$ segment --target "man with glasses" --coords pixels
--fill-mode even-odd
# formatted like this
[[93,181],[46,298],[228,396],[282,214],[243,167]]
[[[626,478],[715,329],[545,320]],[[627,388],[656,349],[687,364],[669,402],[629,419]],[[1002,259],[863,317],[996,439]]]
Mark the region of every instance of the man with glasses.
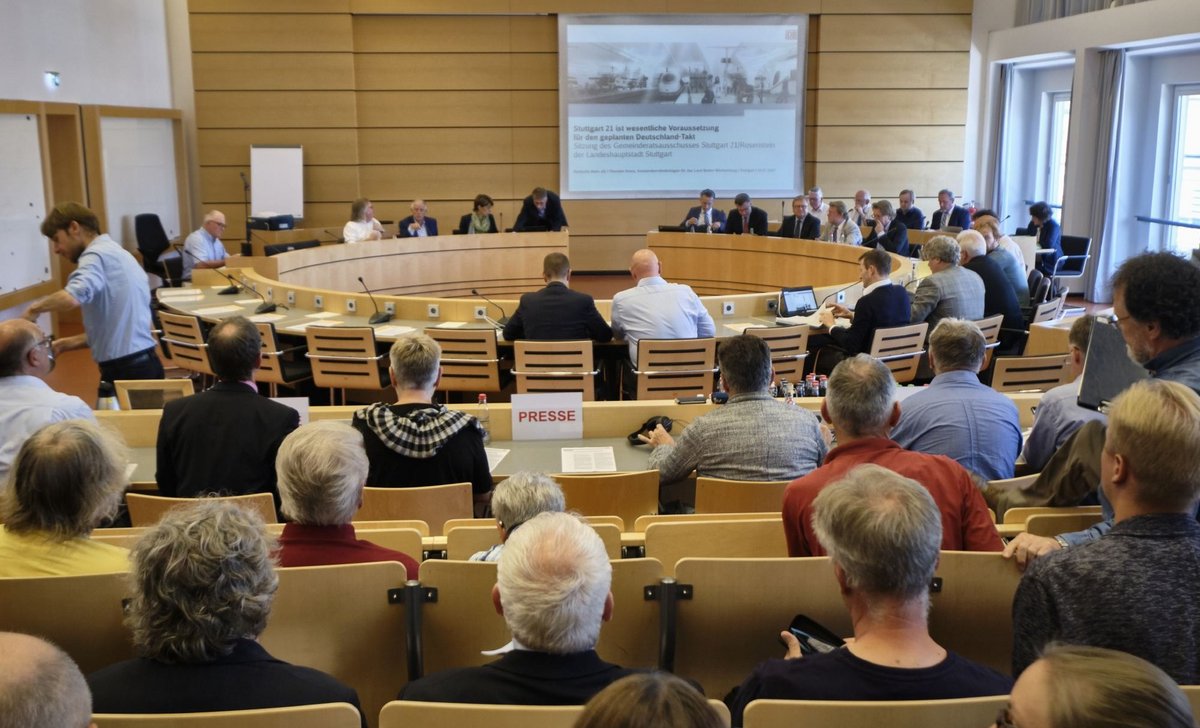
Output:
[[23,443],[33,433],[47,424],[70,419],[95,419],[89,406],[77,397],[55,391],[44,380],[55,367],[52,338],[45,335],[36,324],[22,318],[0,322],[0,402],[5,403],[0,409],[0,489],[2,489],[12,462]]
[[208,269],[219,268],[225,265],[228,254],[220,238],[226,227],[225,215],[220,210],[211,210],[205,216],[201,227],[192,233],[186,238],[183,249],[182,264],[183,280],[191,280],[193,268],[203,268]]

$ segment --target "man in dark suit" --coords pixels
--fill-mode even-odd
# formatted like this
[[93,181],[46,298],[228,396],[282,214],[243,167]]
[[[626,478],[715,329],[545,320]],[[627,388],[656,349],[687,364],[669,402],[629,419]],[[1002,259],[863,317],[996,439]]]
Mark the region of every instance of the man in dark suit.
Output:
[[699,194],[699,206],[691,207],[680,226],[692,229],[699,229],[703,230],[707,227],[712,232],[722,232],[726,222],[726,216],[724,212],[713,208],[715,193],[710,189],[704,189]]
[[943,189],[938,193],[939,209],[933,213],[931,229],[938,230],[950,227],[954,227],[960,230],[970,229],[971,225],[969,214],[965,208],[954,204],[955,196],[951,190]]
[[[892,269],[892,257],[887,251],[871,248],[859,257],[860,281],[865,288],[853,311],[839,304],[820,311],[821,322],[829,329],[828,334],[810,337],[809,349],[816,351],[813,368],[818,374],[828,374],[842,359],[869,352],[877,329],[908,325],[910,312],[910,296],[902,285],[893,285],[889,277]],[[850,327],[834,326],[835,317],[851,319]]]
[[559,196],[542,187],[536,187],[523,201],[522,206],[513,228],[516,233],[532,229],[559,231],[569,226]]
[[778,231],[773,234],[779,237],[815,240],[819,239],[821,225],[820,220],[808,212],[808,200],[806,195],[800,195],[793,198],[792,205],[794,215],[784,217]]
[[508,342],[522,339],[551,340],[591,339],[598,342],[606,342],[612,340],[612,331],[596,308],[592,296],[569,289],[570,263],[566,255],[554,251],[544,257],[543,277],[547,284],[542,290],[522,295],[518,308],[503,329],[503,336]]
[[214,492],[232,495],[265,492],[276,493],[275,457],[283,439],[300,425],[296,410],[259,395],[253,381],[254,371],[261,365],[261,337],[255,325],[241,315],[223,320],[211,329],[208,339],[209,358],[218,381],[210,390],[166,403],[163,409],[157,437],[157,483],[162,496],[195,497]]
[[499,659],[481,666],[446,670],[409,682],[399,693],[400,700],[467,703],[529,705],[581,705],[611,683],[636,671],[602,661],[594,650],[602,624],[612,613],[611,570],[603,543],[594,530],[575,515],[557,512],[542,512],[510,532],[497,568],[497,582],[491,593],[495,609],[504,619],[514,639]]
[[890,202],[885,199],[871,203],[874,227],[872,231],[862,243],[865,246],[881,245],[889,252],[908,257],[910,249],[906,226],[901,222],[895,219],[895,212]]
[[427,207],[423,199],[413,200],[410,206],[411,214],[400,221],[399,226],[399,237],[403,238],[416,237],[432,237],[438,235],[437,220],[427,216]]
[[902,223],[910,230],[925,230],[926,219],[922,211],[914,205],[915,198],[913,190],[906,189],[901,191],[898,197],[899,207],[895,218]]
[[973,230],[963,230],[957,237],[960,247],[963,267],[974,272],[982,279],[984,286],[984,317],[1003,314],[1002,330],[1000,334],[999,353],[1014,353],[1025,327],[1023,313],[1015,291],[999,263],[987,256],[987,243],[980,232]]
[[735,209],[731,210],[728,215],[725,231],[730,234],[745,234],[768,235],[768,217],[766,211],[752,206],[750,195],[740,192],[734,199]]

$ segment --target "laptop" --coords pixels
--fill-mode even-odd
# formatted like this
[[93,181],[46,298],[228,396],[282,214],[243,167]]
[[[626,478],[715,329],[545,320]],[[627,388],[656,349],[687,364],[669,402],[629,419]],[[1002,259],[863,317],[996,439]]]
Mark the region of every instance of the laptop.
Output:
[[782,288],[779,295],[778,316],[782,318],[787,318],[810,315],[816,311],[818,307],[813,287],[809,286]]
[[1149,376],[1145,368],[1128,356],[1124,339],[1117,326],[1104,320],[1098,319],[1094,322],[1087,352],[1077,401],[1080,406],[1097,411],[1106,412],[1113,399],[1131,385]]

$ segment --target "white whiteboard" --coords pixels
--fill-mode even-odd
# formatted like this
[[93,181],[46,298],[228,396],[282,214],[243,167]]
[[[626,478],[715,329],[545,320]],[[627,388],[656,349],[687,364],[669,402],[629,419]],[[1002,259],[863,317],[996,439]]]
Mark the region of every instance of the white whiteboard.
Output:
[[173,120],[169,119],[149,118],[102,117],[100,123],[108,230],[104,230],[130,250],[136,248],[134,218],[137,214],[153,213],[158,215],[169,239],[174,239],[183,234],[179,217],[179,198],[176,181],[176,164]]
[[31,115],[19,114],[0,114],[0,294],[9,293],[51,280],[50,246],[40,232],[40,225],[44,217],[46,205],[37,118]]
[[250,147],[251,169],[251,206],[252,216],[267,216],[279,214],[287,214],[303,219],[304,208],[303,167],[303,146],[254,146]]

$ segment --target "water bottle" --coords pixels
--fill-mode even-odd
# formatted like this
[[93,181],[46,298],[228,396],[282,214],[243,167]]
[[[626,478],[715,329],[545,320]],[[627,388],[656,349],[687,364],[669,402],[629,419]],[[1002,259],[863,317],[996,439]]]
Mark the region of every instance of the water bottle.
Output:
[[480,393],[478,396],[478,402],[480,409],[477,415],[478,422],[483,432],[483,443],[486,445],[490,443],[490,416],[486,394]]

